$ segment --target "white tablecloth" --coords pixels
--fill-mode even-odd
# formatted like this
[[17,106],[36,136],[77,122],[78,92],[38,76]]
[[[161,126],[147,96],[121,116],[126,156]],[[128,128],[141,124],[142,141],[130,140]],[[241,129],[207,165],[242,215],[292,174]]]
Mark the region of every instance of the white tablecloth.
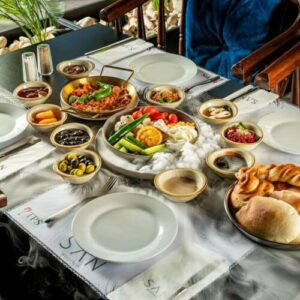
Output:
[[[252,253],[257,246],[243,236],[231,225],[224,212],[223,201],[225,193],[231,183],[230,181],[221,179],[208,170],[204,170],[209,178],[209,184],[207,190],[192,202],[184,204],[178,204],[168,201],[154,189],[151,182],[135,180],[120,177],[118,183],[111,192],[122,191],[133,191],[152,195],[170,207],[176,215],[179,225],[179,232],[175,241],[169,249],[157,257],[141,263],[129,264],[117,264],[103,261],[91,256],[77,245],[71,232],[71,224],[73,216],[79,208],[75,209],[70,213],[50,227],[40,220],[71,202],[96,194],[98,189],[111,173],[108,169],[100,172],[94,181],[84,186],[73,186],[66,183],[52,171],[52,163],[60,154],[56,150],[42,160],[32,164],[14,176],[8,178],[1,182],[1,188],[7,194],[9,201],[9,206],[4,212],[34,239],[94,289],[98,293],[111,299],[135,299],[134,295],[141,299],[188,299],[204,290],[237,263],[241,263],[245,257]],[[256,156],[258,163],[279,163],[288,162],[300,164],[299,156],[289,155],[262,144],[253,151]],[[274,111],[288,108],[297,109],[283,102],[279,106],[274,103],[263,109],[251,114],[243,115],[243,120],[250,120],[256,122],[264,115]],[[266,250],[271,253],[275,253],[290,264],[299,261],[300,257],[298,253],[290,256],[288,252]],[[259,289],[259,293],[262,298],[270,292]],[[295,285],[289,295],[294,295],[299,287]]]

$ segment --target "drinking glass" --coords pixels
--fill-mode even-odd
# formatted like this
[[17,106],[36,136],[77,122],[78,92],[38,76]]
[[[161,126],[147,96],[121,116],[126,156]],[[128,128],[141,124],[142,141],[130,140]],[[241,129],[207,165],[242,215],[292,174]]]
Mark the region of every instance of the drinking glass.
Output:
[[37,81],[39,80],[39,76],[37,68],[36,57],[34,52],[26,52],[22,54],[22,64],[23,76],[23,80],[24,82],[33,81]]
[[50,45],[46,44],[41,44],[37,46],[37,50],[38,68],[39,74],[42,76],[48,76],[52,74],[53,72],[53,65],[51,52]]

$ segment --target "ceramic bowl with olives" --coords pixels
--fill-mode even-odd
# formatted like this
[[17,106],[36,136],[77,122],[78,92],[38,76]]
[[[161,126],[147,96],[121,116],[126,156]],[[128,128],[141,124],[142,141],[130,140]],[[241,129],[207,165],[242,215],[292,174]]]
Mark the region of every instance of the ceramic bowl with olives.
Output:
[[60,150],[65,151],[80,149],[84,149],[88,147],[92,142],[94,138],[94,134],[92,130],[87,126],[83,124],[77,123],[69,123],[61,126],[54,130],[51,135],[50,139],[52,144]]
[[62,157],[56,162],[54,163],[53,168],[55,172],[71,183],[76,184],[81,184],[87,182],[94,177],[101,167],[102,162],[100,156],[95,152],[88,150],[79,150],[70,152]]

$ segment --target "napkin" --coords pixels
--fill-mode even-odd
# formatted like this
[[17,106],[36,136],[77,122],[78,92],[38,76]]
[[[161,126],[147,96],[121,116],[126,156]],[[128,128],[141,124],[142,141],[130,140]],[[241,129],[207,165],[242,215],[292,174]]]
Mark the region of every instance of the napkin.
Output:
[[[134,278],[119,288],[112,292],[107,296],[110,300],[125,299],[161,300],[168,299],[190,299],[190,297],[198,293],[207,285],[226,272],[228,268],[223,262],[223,260],[214,253],[202,247],[198,244],[192,241],[187,241],[180,247],[164,258],[157,262],[147,270]],[[207,283],[203,284],[204,278]]]
[[54,150],[55,148],[49,144],[43,141],[40,141],[34,145],[27,148],[12,155],[7,157],[6,159],[0,160],[0,181],[4,180],[7,177],[11,175],[28,166],[34,162],[44,157]]
[[236,99],[234,102],[237,106],[239,110],[239,114],[243,114],[250,113],[254,111],[256,111],[265,107],[271,103],[277,100],[279,97],[277,94],[260,89],[257,90],[253,92],[250,92],[253,87],[254,86],[248,85],[224,98],[226,100],[230,100],[236,97],[237,97],[245,92],[249,91],[249,94],[247,94]]
[[114,47],[108,50],[104,50],[88,55],[90,58],[95,60],[99,62],[104,65],[109,64],[111,64],[135,54],[137,54],[154,46],[153,44],[149,42],[145,42],[145,41],[141,39],[137,39],[130,42],[117,46]]

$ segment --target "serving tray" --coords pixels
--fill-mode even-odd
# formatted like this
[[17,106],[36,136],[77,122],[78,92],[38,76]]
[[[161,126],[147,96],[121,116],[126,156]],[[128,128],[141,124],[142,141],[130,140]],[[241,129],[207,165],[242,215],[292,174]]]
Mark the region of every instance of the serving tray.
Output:
[[227,215],[232,224],[243,234],[248,238],[257,243],[261,245],[277,249],[284,250],[300,250],[300,244],[287,244],[269,241],[255,236],[249,233],[242,228],[236,220],[233,214],[230,203],[231,194],[235,185],[238,182],[235,182],[235,183],[231,185],[225,197],[224,202],[224,207]]

